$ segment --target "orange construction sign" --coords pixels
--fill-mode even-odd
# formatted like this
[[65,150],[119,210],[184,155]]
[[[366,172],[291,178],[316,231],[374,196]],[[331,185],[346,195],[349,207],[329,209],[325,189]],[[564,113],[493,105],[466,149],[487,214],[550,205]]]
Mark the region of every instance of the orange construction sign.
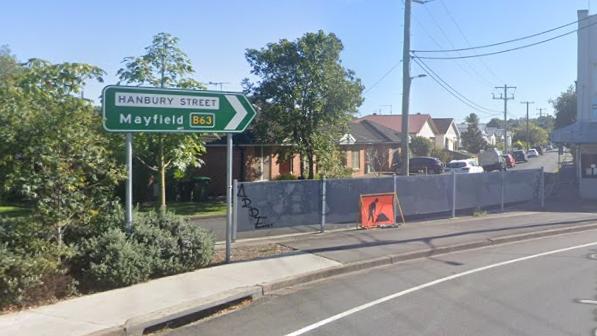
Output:
[[371,194],[361,195],[361,227],[367,229],[382,226],[396,225],[395,217],[396,219],[395,209],[396,195],[393,193],[384,193],[382,194]]

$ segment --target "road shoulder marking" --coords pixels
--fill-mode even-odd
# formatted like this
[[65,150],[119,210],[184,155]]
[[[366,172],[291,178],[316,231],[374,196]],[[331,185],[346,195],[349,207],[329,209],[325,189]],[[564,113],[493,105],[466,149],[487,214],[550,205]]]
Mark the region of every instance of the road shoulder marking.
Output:
[[348,316],[402,296],[458,278],[507,265],[541,257],[587,247],[596,246],[597,242],[590,243],[544,252],[528,256],[513,259],[485,266],[473,269],[438,279],[389,295],[367,303],[353,308],[297,330],[285,335],[288,336],[299,336],[336,321]]

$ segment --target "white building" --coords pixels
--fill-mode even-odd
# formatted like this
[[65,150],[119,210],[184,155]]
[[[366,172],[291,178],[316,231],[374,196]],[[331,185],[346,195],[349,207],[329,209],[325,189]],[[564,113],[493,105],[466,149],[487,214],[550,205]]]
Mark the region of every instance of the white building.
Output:
[[564,144],[571,144],[577,148],[575,161],[577,165],[577,179],[579,183],[579,193],[582,198],[597,199],[597,68],[597,43],[593,42],[597,40],[597,15],[588,16],[588,10],[578,10],[577,73],[577,120],[574,124],[552,131],[552,142]]

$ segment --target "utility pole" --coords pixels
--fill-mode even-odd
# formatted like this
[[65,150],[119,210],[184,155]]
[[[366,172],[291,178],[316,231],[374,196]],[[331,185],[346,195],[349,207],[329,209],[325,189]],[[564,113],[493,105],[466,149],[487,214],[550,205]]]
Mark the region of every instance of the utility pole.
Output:
[[530,147],[530,142],[529,123],[529,106],[530,104],[534,104],[534,102],[526,101],[522,101],[521,104],[526,104],[526,134],[527,150],[528,151]]
[[545,108],[537,108],[537,109],[539,112],[539,117],[541,118],[543,116],[542,111],[547,109]]
[[516,87],[510,86],[509,87],[506,83],[503,87],[495,87],[495,89],[503,89],[504,91],[502,94],[501,92],[499,97],[494,94],[493,95],[493,99],[498,100],[503,100],[504,102],[504,154],[508,154],[508,135],[507,112],[507,102],[508,100],[512,100],[514,99],[514,95],[508,96],[508,90],[511,89],[516,89]]
[[403,57],[403,87],[402,104],[401,147],[402,175],[407,176],[409,175],[409,142],[408,144],[409,137],[408,130],[409,108],[410,86],[411,82],[410,71],[410,37],[411,15],[411,0],[405,0],[404,19]]

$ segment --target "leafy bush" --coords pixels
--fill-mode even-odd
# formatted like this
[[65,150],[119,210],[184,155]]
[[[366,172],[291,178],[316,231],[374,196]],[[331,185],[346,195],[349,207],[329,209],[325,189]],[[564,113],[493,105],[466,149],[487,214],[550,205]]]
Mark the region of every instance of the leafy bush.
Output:
[[79,248],[81,269],[79,274],[83,290],[102,289],[107,289],[130,285],[140,282],[148,280],[151,273],[151,258],[146,252],[143,245],[129,239],[124,231],[117,229],[110,229],[102,235],[85,240]]
[[209,264],[214,254],[214,237],[210,232],[189,223],[182,217],[167,212],[163,214],[154,211],[136,214],[132,234],[127,234],[120,228],[113,228],[98,236],[86,239],[79,247],[79,255],[74,259],[73,266],[74,272],[80,280],[84,290],[106,289],[127,286],[153,278],[191,271]]
[[63,262],[71,256],[69,247],[55,243],[47,238],[52,236],[49,230],[39,223],[28,218],[0,218],[0,309],[9,306],[23,306],[42,301],[63,297],[70,294],[74,291],[74,282],[68,274]]
[[276,177],[275,180],[296,180],[297,178],[297,177],[289,173],[284,173],[286,174],[282,174]]

